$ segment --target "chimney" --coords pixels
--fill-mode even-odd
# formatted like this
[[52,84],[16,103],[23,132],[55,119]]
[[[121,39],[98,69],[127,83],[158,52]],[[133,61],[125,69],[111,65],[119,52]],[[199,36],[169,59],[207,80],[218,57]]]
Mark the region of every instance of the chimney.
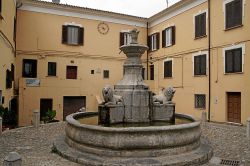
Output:
[[60,2],[60,0],[52,0],[53,3],[55,3],[59,4]]

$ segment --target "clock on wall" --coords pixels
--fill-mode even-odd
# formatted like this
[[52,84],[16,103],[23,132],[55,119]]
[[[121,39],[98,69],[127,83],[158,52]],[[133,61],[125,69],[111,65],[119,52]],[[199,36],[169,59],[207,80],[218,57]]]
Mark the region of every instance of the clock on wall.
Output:
[[103,22],[102,22],[100,23],[99,23],[97,28],[99,33],[103,34],[104,35],[108,33],[109,31],[109,27],[107,23]]

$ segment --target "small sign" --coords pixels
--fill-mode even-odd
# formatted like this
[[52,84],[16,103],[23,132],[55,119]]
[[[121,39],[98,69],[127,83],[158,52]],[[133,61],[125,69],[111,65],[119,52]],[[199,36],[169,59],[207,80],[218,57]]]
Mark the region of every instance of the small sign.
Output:
[[26,79],[26,86],[29,87],[36,87],[40,86],[40,80],[38,79]]

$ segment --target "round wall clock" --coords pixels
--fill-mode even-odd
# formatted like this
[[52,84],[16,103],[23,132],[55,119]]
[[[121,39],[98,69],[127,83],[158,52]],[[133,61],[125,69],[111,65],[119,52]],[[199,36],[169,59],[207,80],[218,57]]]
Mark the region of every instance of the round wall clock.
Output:
[[99,33],[104,34],[104,35],[108,33],[109,31],[109,27],[107,23],[103,22],[102,22],[100,23],[99,23],[97,28]]

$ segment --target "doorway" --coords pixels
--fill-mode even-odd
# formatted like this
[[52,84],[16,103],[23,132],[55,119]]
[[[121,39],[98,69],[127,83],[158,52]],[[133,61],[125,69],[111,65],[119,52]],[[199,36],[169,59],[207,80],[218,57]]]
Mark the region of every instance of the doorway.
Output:
[[86,107],[86,97],[84,96],[66,96],[68,97],[64,97],[63,102],[63,120],[65,120],[67,116],[73,113],[78,112],[80,108],[85,107]]
[[228,92],[227,95],[227,110],[228,112],[227,111],[228,122],[241,123],[241,93],[239,92]]

